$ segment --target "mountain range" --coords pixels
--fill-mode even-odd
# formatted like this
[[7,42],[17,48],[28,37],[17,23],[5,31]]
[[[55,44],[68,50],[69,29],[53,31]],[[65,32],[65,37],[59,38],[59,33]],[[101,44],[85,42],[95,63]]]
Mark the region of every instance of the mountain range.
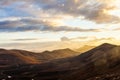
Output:
[[[28,59],[25,58],[20,56],[21,55],[21,54],[17,55],[21,57],[19,59],[14,58],[16,59],[14,61],[18,59],[20,65],[13,64],[15,65],[8,66],[0,70],[0,79],[13,80],[13,79],[16,80],[119,80],[120,70],[120,46],[105,43],[92,49],[86,52],[82,53],[75,53],[78,55],[67,57],[61,57],[56,59],[52,59],[43,63],[40,63],[38,58],[34,60],[35,56],[30,52],[31,56],[27,55],[29,54],[23,55],[28,57]],[[0,52],[0,57],[1,61],[3,57],[4,60],[4,55],[2,58],[1,54],[6,54],[5,50],[1,49]],[[50,54],[49,50],[48,52],[44,52],[41,54],[45,54],[49,53]],[[18,51],[16,50],[10,50],[11,54],[13,55],[12,51]],[[22,60],[25,60],[23,63],[25,64],[21,64]],[[68,50],[67,53],[72,50],[67,49]],[[8,65],[12,64],[13,63],[8,63]],[[10,59],[14,59],[12,56]],[[29,61],[27,64],[27,60],[29,59]],[[56,56],[58,52],[56,51]],[[16,53],[14,53],[15,57],[16,55]],[[58,55],[61,54],[60,52]],[[64,50],[66,51],[66,49]],[[31,58],[32,56],[32,60]],[[20,61],[19,60],[20,59],[21,59]],[[10,76],[12,77],[9,77]]]
[[65,58],[75,56],[77,56],[79,53],[67,48],[68,49],[62,49],[51,51],[46,51],[39,53],[32,52],[23,50],[11,49],[13,50],[0,49],[0,66],[1,68],[6,66],[7,68],[7,66],[16,65],[31,64],[39,64],[41,63],[50,61],[56,59]]

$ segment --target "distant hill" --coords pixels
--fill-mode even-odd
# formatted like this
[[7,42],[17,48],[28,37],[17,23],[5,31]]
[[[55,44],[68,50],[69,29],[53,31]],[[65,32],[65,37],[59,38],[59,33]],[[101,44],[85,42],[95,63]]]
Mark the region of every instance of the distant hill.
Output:
[[33,57],[25,56],[23,55],[18,52],[10,50],[0,49],[0,67],[4,67],[12,65],[16,65],[25,64],[35,64],[39,62]]
[[36,53],[23,50],[17,50],[13,49],[12,51],[18,52],[23,55],[26,56],[33,57],[39,61],[40,63],[45,62],[56,59],[64,58],[76,56],[80,54],[79,52],[76,52],[68,48],[64,49],[60,49],[51,51],[45,51],[40,53]]
[[64,49],[60,49],[51,51],[45,51],[40,54],[38,55],[40,56],[35,56],[40,60],[47,61],[57,59],[71,57],[76,56],[80,54],[79,52],[76,52],[68,48]]
[[91,49],[96,47],[94,46],[85,45],[75,50],[76,51],[82,53],[83,53],[90,50]]
[[36,64],[40,63],[38,64],[45,62],[56,59],[65,58],[74,56],[78,55],[78,53],[72,50],[68,49],[62,49],[56,50],[49,52],[51,51],[45,51],[41,53],[36,53],[28,51],[22,50],[18,50],[14,49],[10,50],[0,49],[0,65],[1,67],[13,65],[24,64]]

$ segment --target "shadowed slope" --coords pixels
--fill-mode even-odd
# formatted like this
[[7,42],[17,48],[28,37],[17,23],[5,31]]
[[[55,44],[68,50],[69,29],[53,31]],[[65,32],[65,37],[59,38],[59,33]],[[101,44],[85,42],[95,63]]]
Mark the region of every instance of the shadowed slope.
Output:
[[110,74],[116,74],[116,73],[120,74],[120,47],[118,46],[113,45],[105,43],[91,50],[81,54],[81,55],[75,57],[71,57],[57,60],[53,60],[53,61],[41,64],[33,65],[24,65],[17,67],[6,69],[3,73],[6,75],[13,75],[16,80],[22,78],[30,78],[28,79],[34,78],[36,80],[85,80],[89,78],[95,77],[99,75],[105,75],[109,73]]
[[39,55],[38,59],[39,57],[39,59],[48,60],[46,61],[57,59],[71,57],[76,56],[80,54],[80,53],[74,51],[68,48],[66,49],[62,49],[51,51],[47,51],[43,52],[40,54]]
[[14,65],[25,64],[35,64],[39,62],[35,59],[31,57],[22,55],[21,54],[14,51],[2,49],[0,49],[0,65],[1,67]]
[[15,50],[11,50],[19,53],[25,56],[28,56],[33,57],[39,61],[41,63],[45,62],[56,59],[64,58],[76,56],[80,54],[80,53],[74,51],[68,48],[66,49],[61,49],[50,51],[45,51],[41,53],[35,53],[23,50],[17,50],[13,49]]
[[51,51],[46,51],[42,53],[36,53],[28,51],[22,50],[15,50],[17,49],[10,50],[0,49],[0,66],[5,67],[3,66],[8,66],[22,64],[36,64],[45,62],[56,59],[65,58],[67,57],[76,56],[78,53],[69,49],[64,49],[56,50],[49,52]]

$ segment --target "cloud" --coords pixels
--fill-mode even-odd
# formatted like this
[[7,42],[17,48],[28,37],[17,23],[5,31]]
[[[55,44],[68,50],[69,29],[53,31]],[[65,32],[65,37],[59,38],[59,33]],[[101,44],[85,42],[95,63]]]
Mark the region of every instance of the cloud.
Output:
[[84,32],[92,32],[90,31],[95,32],[101,31],[98,29],[83,29],[76,27],[62,26],[54,26],[50,23],[46,21],[40,20],[42,19],[28,18],[20,18],[11,20],[10,19],[6,20],[5,19],[0,21],[0,32],[15,32],[30,31],[45,31],[54,32],[65,31],[69,31]]
[[98,38],[88,41],[88,43],[86,44],[91,45],[91,44],[94,45],[99,45],[105,43],[109,43],[113,44],[120,45],[120,44],[119,40],[113,37],[108,37],[104,38]]
[[67,42],[75,41],[79,41],[91,43],[99,43],[99,42],[103,43],[108,41],[112,41],[111,42],[116,40],[117,42],[117,39],[113,37],[104,37],[98,38],[95,36],[81,36],[79,37],[70,38],[68,37],[62,37],[60,38],[62,42],[63,41],[69,41]]
[[[120,31],[120,28],[114,28],[116,29],[111,29],[114,31]],[[118,24],[118,26],[119,26],[119,25]]]
[[66,37],[62,37],[60,38],[62,42],[63,41],[87,41],[94,40],[98,39],[94,36],[81,36],[79,37],[70,38]]
[[110,41],[111,41],[111,42],[117,39],[113,37],[107,37],[105,38],[99,38],[93,39],[93,42],[103,41],[107,41],[105,42]]
[[75,39],[87,39],[89,37],[75,37],[77,38],[72,38]]
[[[115,15],[109,14],[109,11],[115,10],[118,7],[115,4],[115,2],[118,0],[108,0],[110,1],[106,0],[48,0],[50,1],[46,0],[10,0],[12,1],[6,0],[2,0],[0,1],[0,5],[1,9],[0,12],[3,12],[0,14],[6,14],[3,16],[17,16],[17,17],[21,16],[25,17],[25,16],[29,17],[28,16],[40,17],[44,16],[45,17],[54,17],[56,15],[62,15],[62,16],[66,15],[70,15],[76,17],[80,17],[80,16],[84,17],[84,19],[92,21],[100,24],[101,23],[119,23],[120,19],[119,17]],[[11,10],[13,11],[10,11]]]
[[[64,14],[74,16],[74,17],[83,16],[84,18],[84,19],[92,21],[98,23],[118,23],[120,20],[120,18],[117,16],[109,14],[109,11],[116,9],[116,7],[114,3],[113,5],[114,1],[115,0],[108,0],[110,1],[106,0],[78,0],[80,1],[76,0],[75,1],[73,0],[63,0],[59,5],[59,2],[55,1],[57,0],[51,0],[51,2],[50,3],[46,2],[44,2],[42,3],[46,6],[44,7],[42,7],[42,9],[49,13],[50,10],[50,13],[54,14],[58,14],[60,13],[64,15]],[[54,5],[53,2],[53,1],[54,1]]]
[[37,40],[39,39],[33,38],[29,38],[27,39],[12,39],[12,41],[28,41]]
[[66,37],[62,37],[61,40],[62,41],[70,41],[70,39]]

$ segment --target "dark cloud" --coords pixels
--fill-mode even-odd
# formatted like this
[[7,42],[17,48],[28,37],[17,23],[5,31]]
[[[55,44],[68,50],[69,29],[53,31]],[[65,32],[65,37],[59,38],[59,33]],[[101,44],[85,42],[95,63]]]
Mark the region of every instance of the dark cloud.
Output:
[[37,40],[39,39],[33,38],[28,38],[26,39],[12,39],[12,41],[28,41]]
[[0,24],[0,32],[18,32],[22,31],[20,32],[25,31],[48,31],[53,32],[66,31],[70,31],[85,32],[92,32],[90,31],[94,32],[97,32],[101,30],[97,29],[83,29],[76,27],[61,26],[53,26],[51,25],[47,22],[45,22],[41,20],[32,19],[28,18],[29,19],[25,18],[27,19],[21,19],[13,21],[1,21]]

